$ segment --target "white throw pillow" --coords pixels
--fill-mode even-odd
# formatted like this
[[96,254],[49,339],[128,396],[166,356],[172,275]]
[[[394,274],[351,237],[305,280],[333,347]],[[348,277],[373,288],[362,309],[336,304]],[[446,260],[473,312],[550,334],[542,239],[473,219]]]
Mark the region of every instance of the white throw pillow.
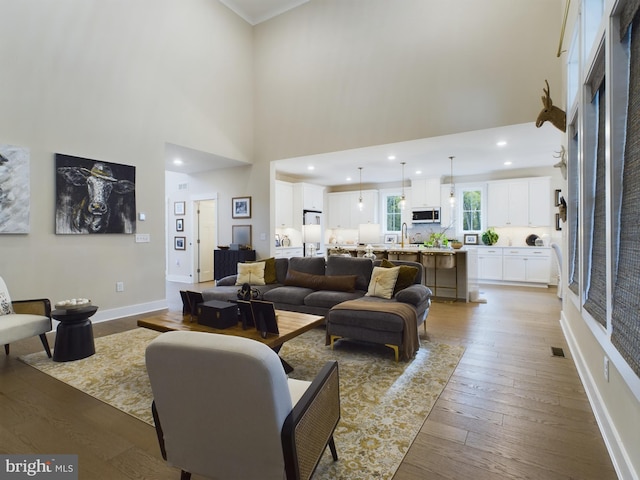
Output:
[[266,262],[262,261],[263,262],[241,263],[237,264],[238,271],[237,276],[236,285],[242,285],[245,283],[252,285],[265,285],[264,273]]
[[379,267],[374,267],[366,296],[373,296],[387,299],[391,299],[393,295],[394,289],[400,269],[400,267],[387,268]]
[[13,310],[9,293],[4,281],[0,276],[0,315],[5,315],[14,313]]

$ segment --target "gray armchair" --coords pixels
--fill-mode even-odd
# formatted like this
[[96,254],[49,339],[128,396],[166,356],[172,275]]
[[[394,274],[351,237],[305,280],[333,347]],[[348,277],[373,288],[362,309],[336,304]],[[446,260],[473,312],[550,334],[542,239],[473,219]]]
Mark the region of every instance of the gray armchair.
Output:
[[261,342],[239,337],[199,332],[176,331],[162,334],[150,343],[146,351],[146,362],[154,399],[152,407],[162,456],[171,465],[182,470],[181,479],[189,479],[192,473],[213,478],[310,479],[328,444],[335,461],[337,455],[332,434],[340,417],[340,406],[337,362],[328,362],[312,382],[288,379],[277,354]]

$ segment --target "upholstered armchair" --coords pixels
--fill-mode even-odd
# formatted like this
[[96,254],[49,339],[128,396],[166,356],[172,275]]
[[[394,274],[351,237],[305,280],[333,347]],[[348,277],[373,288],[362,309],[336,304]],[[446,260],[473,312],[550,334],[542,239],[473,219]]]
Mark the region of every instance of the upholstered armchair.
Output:
[[340,406],[337,362],[327,362],[312,382],[288,379],[277,354],[261,342],[240,337],[199,332],[177,331],[162,334],[151,342],[146,349],[146,363],[154,399],[152,408],[162,456],[169,464],[182,470],[182,479],[189,479],[192,473],[213,478],[226,478],[274,480],[310,479],[328,444],[334,461],[338,459],[332,434],[340,417]]
[[10,354],[10,343],[38,335],[48,356],[52,357],[46,333],[52,330],[51,311],[51,302],[47,299],[42,299],[11,301],[7,287],[4,281],[0,276],[0,344],[4,345],[6,355]]

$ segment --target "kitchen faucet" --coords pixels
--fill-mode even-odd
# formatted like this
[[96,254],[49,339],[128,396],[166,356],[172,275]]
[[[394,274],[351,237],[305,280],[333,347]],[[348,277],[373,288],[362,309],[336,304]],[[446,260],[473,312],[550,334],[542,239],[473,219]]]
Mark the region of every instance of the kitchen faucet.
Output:
[[404,248],[405,236],[406,236],[408,227],[406,222],[403,222],[401,228],[401,248]]

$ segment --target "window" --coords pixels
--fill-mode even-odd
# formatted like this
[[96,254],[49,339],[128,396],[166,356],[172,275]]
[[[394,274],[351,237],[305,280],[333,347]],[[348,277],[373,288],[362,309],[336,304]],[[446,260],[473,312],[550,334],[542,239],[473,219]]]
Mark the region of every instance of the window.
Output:
[[386,194],[384,197],[384,228],[386,232],[400,232],[402,223],[402,212],[400,205],[401,195],[395,194]]
[[478,232],[482,230],[482,190],[479,188],[462,189],[462,204],[461,206],[462,232]]

